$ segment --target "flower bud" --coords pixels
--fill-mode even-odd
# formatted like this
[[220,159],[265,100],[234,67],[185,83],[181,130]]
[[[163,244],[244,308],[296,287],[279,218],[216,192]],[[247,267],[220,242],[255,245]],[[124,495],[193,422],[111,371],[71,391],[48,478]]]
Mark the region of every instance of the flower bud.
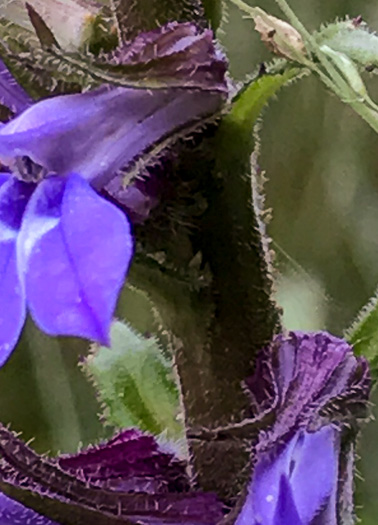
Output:
[[304,57],[306,53],[304,43],[302,38],[298,31],[288,23],[284,21],[266,13],[261,8],[255,8],[253,17],[255,24],[255,29],[261,34],[261,39],[271,51],[278,55],[290,60],[301,61],[301,58]]

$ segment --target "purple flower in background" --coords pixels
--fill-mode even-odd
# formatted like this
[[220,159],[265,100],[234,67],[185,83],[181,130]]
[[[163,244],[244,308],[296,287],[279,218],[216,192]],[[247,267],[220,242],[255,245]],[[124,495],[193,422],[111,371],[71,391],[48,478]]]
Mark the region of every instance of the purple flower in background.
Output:
[[352,514],[353,505],[352,494],[353,439],[356,432],[356,421],[359,416],[364,417],[370,384],[368,365],[366,359],[354,357],[352,347],[342,340],[323,332],[306,334],[292,331],[287,336],[279,335],[259,356],[254,376],[246,381],[255,415],[262,425],[255,451],[255,466],[243,507],[236,521],[236,525],[336,525]]
[[[16,494],[22,505],[0,493],[0,517],[2,525],[16,525],[29,522],[21,520],[29,519],[31,525],[54,525],[59,522],[82,523],[132,524],[149,525],[216,525],[223,517],[223,506],[214,494],[191,491],[185,461],[178,459],[167,445],[159,445],[152,436],[133,429],[123,431],[107,442],[91,448],[72,456],[65,455],[52,460],[39,456],[7,429],[0,427],[1,479],[2,489],[11,494]],[[45,514],[55,521],[46,519]]]
[[[153,32],[141,35],[117,60],[124,63],[151,65],[151,77],[169,76],[181,64],[185,76],[190,74],[189,88],[183,79],[181,87],[153,90],[103,86],[91,92],[53,97],[27,107],[30,101],[18,87],[4,67],[0,83],[0,99],[16,110],[26,109],[14,119],[0,127],[0,160],[5,168],[0,177],[0,366],[7,360],[19,337],[28,307],[35,322],[42,330],[51,335],[75,335],[108,344],[110,325],[118,294],[124,281],[133,254],[133,241],[128,219],[118,208],[98,195],[96,191],[104,189],[113,194],[115,186],[125,197],[120,170],[126,174],[143,154],[179,131],[183,133],[219,110],[226,97],[225,60],[213,46],[210,32],[201,33],[190,24],[173,24]],[[140,195],[132,189],[126,198],[129,209],[141,209]]]

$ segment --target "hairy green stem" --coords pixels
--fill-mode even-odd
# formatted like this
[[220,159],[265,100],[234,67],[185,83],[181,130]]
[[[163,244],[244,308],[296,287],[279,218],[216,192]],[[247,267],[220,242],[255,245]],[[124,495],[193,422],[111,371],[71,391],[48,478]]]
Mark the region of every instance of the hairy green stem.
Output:
[[[180,236],[171,240],[174,231],[169,231],[170,241],[174,247],[169,258],[176,258],[176,278],[164,264],[138,259],[129,276],[136,285],[147,290],[173,336],[176,364],[179,376],[194,480],[201,489],[214,491],[226,501],[233,502],[250,476],[250,449],[252,438],[231,434],[222,439],[202,439],[208,430],[237,425],[250,416],[248,400],[244,393],[242,383],[252,372],[255,356],[280,328],[279,312],[271,296],[272,286],[269,264],[269,247],[260,218],[258,185],[251,170],[251,154],[255,146],[254,125],[265,104],[281,87],[301,73],[301,69],[292,69],[280,74],[257,78],[238,95],[229,114],[224,117],[213,137],[209,136],[198,151],[185,162],[185,181],[190,173],[199,181],[202,199],[207,203],[206,211],[201,215],[194,228],[195,252],[202,255],[202,263],[195,272],[195,278],[182,279],[184,267],[178,258],[179,248],[186,243]],[[143,228],[146,240],[152,243],[154,235],[149,233],[147,225]],[[192,262],[185,270],[190,275]]]

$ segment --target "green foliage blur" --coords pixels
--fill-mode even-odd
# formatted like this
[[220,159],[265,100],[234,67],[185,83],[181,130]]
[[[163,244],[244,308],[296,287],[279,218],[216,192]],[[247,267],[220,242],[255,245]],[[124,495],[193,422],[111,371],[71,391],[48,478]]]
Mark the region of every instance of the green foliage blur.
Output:
[[[315,78],[306,78],[293,86],[285,88],[265,112],[261,132],[261,152],[259,164],[266,173],[266,207],[272,210],[268,231],[272,239],[271,247],[276,253],[276,299],[284,309],[284,323],[287,328],[310,330],[324,329],[341,336],[378,286],[378,137],[364,122],[332,95]],[[77,340],[53,340],[42,334],[28,321],[21,341],[9,362],[0,372],[0,420],[11,423],[14,430],[22,431],[25,440],[35,436],[34,446],[40,452],[74,451],[78,446],[103,438],[112,431],[99,422],[96,413],[100,412],[92,387],[76,365],[80,355],[86,352],[87,344]],[[254,31],[252,21],[243,19],[242,15],[233,5],[226,5],[219,37],[228,54],[232,75],[239,80],[271,57]],[[378,518],[378,424],[373,422],[364,428],[359,447],[357,494],[358,513],[364,525],[376,525]],[[333,21],[338,17],[361,15],[371,28],[378,30],[378,12],[376,0],[331,0],[327,2],[292,0],[290,5],[309,30],[316,30],[322,22]],[[118,315],[125,316],[127,310],[142,323],[147,311],[121,298]],[[276,16],[282,16],[273,0],[261,0],[258,6]],[[378,103],[378,81],[373,78],[367,82],[372,98]]]

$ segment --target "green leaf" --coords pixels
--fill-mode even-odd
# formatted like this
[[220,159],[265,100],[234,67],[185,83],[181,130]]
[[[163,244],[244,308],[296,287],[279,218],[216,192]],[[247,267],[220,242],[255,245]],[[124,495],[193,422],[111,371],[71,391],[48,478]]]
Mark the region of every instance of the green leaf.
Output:
[[[222,126],[225,127],[231,122],[239,127],[240,131],[246,136],[251,137],[253,131],[253,127],[263,108],[276,93],[284,86],[290,83],[304,73],[299,68],[289,67],[278,73],[266,74],[253,80],[244,86],[234,98],[232,109],[223,121]],[[233,146],[237,147],[237,140]]]
[[113,324],[111,332],[111,348],[94,345],[90,355],[82,366],[95,385],[100,400],[104,407],[104,418],[106,422],[119,428],[135,426],[155,434],[166,433],[169,438],[177,439],[183,437],[183,427],[179,419],[179,396],[171,365],[164,356],[155,338],[143,336],[124,323],[118,321]]
[[371,369],[372,376],[376,381],[378,378],[378,292],[360,312],[351,327],[346,331],[345,336],[349,343],[353,345],[355,354],[364,356],[369,360]]

